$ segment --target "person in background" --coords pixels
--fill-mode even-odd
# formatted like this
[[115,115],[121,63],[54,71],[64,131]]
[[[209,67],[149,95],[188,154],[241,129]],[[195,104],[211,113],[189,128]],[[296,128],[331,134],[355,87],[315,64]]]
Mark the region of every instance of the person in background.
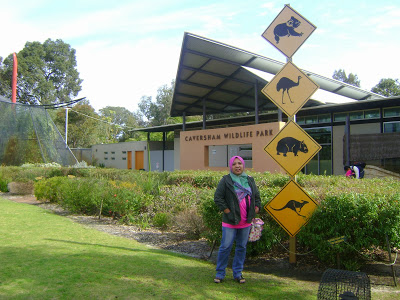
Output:
[[344,166],[345,176],[349,178],[354,178],[359,179],[360,177],[360,171],[358,167],[356,166]]
[[261,204],[260,194],[253,178],[244,173],[245,164],[243,160],[240,156],[234,156],[229,160],[230,174],[224,175],[218,185],[214,195],[214,202],[223,213],[222,220],[222,238],[218,254],[216,270],[215,283],[220,283],[224,280],[229,257],[234,241],[235,243],[235,253],[232,265],[233,279],[240,283],[245,283],[246,281],[242,274],[246,253],[247,244],[252,220],[260,210]]

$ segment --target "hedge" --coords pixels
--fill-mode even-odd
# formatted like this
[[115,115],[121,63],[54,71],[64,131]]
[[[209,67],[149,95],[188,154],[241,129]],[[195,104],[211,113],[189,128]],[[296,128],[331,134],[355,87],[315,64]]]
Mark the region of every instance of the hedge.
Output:
[[[35,184],[35,194],[38,200],[58,203],[72,212],[113,217],[127,224],[135,224],[143,227],[156,226],[163,230],[182,230],[195,237],[205,237],[211,244],[219,241],[221,234],[221,214],[213,203],[213,196],[217,183],[226,172],[199,171],[149,172],[109,169],[33,168],[0,167],[0,183],[18,180],[33,180]],[[298,183],[319,205],[309,222],[296,236],[299,246],[312,252],[320,261],[333,266],[338,253],[345,268],[354,270],[359,268],[365,260],[371,258],[371,250],[377,247],[386,248],[386,235],[394,247],[400,247],[400,181],[393,179],[373,179],[351,180],[342,176],[319,176],[298,174],[297,179]],[[270,251],[276,244],[287,242],[288,236],[263,208],[259,215],[265,222],[262,238],[257,242],[249,243],[248,254],[254,256]],[[278,174],[247,172],[255,179],[260,191],[263,207],[272,199],[289,180],[289,176]],[[344,235],[346,242],[331,246],[327,240]]]

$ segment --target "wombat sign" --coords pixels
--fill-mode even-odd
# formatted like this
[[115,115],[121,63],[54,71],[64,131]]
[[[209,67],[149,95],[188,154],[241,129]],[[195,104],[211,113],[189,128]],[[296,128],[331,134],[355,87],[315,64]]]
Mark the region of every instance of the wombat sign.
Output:
[[304,153],[308,153],[308,149],[304,141],[300,141],[292,137],[285,137],[280,140],[277,144],[276,151],[277,149],[277,155],[281,155],[279,154],[282,153],[284,154],[282,155],[286,157],[288,152],[293,152],[294,156],[296,156],[299,151]]

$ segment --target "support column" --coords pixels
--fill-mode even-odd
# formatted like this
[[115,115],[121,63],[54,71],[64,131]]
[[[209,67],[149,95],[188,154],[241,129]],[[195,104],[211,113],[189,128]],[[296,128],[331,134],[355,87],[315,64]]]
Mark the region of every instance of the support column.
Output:
[[166,140],[166,132],[163,132],[163,142],[162,157],[162,170],[164,173],[165,169],[165,156]]
[[259,108],[258,99],[259,101],[258,96],[258,82],[256,79],[255,86],[255,124],[259,124]]
[[207,129],[206,128],[206,104],[205,106],[206,101],[203,97],[202,104],[203,102],[203,130]]
[[350,165],[350,118],[348,114],[347,114],[346,118],[345,127],[345,133],[346,151],[346,165]]

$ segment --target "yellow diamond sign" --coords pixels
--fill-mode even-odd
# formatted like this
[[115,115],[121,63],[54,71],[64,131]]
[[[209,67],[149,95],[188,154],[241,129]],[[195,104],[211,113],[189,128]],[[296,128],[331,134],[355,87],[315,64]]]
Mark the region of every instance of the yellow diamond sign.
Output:
[[298,125],[294,121],[289,121],[271,141],[264,149],[289,175],[293,176],[299,172],[318,152],[322,147],[313,139]]
[[318,204],[295,182],[292,180],[287,183],[277,195],[269,202],[264,207],[268,212],[281,226],[291,237],[294,237],[301,229],[304,226],[308,223],[310,218],[318,206]]
[[290,117],[298,112],[319,87],[316,83],[312,81],[309,77],[292,63],[288,62],[261,91],[266,96]]
[[286,56],[291,57],[300,47],[316,28],[315,26],[288,5],[286,5],[283,9],[262,35],[262,36]]

